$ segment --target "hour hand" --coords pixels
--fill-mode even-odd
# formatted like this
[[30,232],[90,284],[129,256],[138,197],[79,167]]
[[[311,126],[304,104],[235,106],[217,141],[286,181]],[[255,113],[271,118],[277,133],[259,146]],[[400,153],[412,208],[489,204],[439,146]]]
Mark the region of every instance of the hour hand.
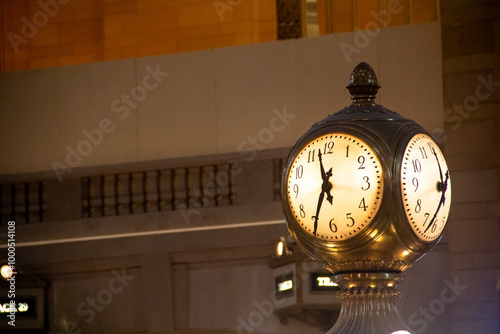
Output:
[[330,192],[331,188],[331,183],[328,191],[326,191],[327,197],[327,201],[331,204],[333,205],[333,197]]
[[442,198],[443,206],[445,203],[445,199],[446,201],[445,194],[446,192],[448,187],[449,173],[449,171],[446,171],[446,176],[444,181],[441,185],[441,187],[438,187],[438,190],[442,191]]

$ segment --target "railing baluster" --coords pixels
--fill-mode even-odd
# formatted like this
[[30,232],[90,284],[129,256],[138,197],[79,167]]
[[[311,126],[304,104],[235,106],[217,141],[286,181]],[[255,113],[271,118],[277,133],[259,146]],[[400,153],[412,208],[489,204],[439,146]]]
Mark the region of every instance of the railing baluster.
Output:
[[105,179],[104,175],[101,175],[100,178],[100,191],[99,189],[100,195],[100,206],[101,216],[105,216]]
[[185,168],[185,173],[184,177],[185,177],[184,181],[185,195],[185,200],[186,208],[189,208],[190,206],[190,197],[189,180],[190,172],[188,167]]
[[161,170],[157,170],[156,173],[156,183],[157,201],[157,206],[159,213],[161,210],[162,197],[161,194],[161,180],[162,182],[161,174]]
[[44,202],[43,197],[43,192],[44,190],[42,181],[39,181],[38,184],[38,198],[39,216],[39,222],[43,222],[43,216],[44,212],[43,207]]
[[89,177],[87,179],[87,192],[88,198],[87,196],[88,212],[88,217],[89,219],[92,215],[92,179],[93,178]]
[[114,185],[113,183],[114,189],[114,193],[115,201],[114,205],[115,209],[115,215],[119,216],[119,174],[115,174],[114,177]]
[[200,193],[199,198],[200,207],[204,207],[204,203],[203,199],[204,195],[203,176],[203,170],[204,170],[203,166],[200,166],[199,169],[199,177],[198,175],[199,181],[199,189]]
[[175,168],[171,169],[171,206],[172,210],[175,210],[176,208],[175,202],[176,198],[175,193]]
[[232,164],[230,163],[229,162],[227,166],[228,176],[228,193],[229,205],[232,205],[233,203],[233,198],[232,179]]
[[134,207],[133,198],[133,190],[132,183],[133,177],[132,173],[129,173],[128,176],[128,183],[129,201],[129,213],[132,214],[134,213],[134,210],[133,205]]
[[147,211],[147,173],[144,171],[143,170],[142,177],[142,184],[143,202],[143,212],[146,213]]
[[216,163],[214,166],[213,182],[214,186],[214,198],[215,206],[217,207],[219,204],[219,188],[217,182],[218,165]]

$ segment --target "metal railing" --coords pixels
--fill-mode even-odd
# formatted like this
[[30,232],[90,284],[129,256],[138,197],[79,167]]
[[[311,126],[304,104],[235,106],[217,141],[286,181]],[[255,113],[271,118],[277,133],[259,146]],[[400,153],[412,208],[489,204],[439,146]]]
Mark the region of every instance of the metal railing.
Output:
[[0,185],[0,222],[3,222],[11,220],[21,223],[26,223],[43,222],[44,220],[45,204],[44,181],[36,181],[34,182],[27,182],[7,184]]
[[189,167],[162,169],[135,172],[88,176],[82,178],[82,218],[88,218],[98,216],[113,216],[152,212],[169,211],[195,207],[225,206],[233,204],[235,195],[235,179],[231,163],[224,163]]
[[[272,201],[280,200],[281,175],[284,163],[283,150],[278,149],[266,153],[262,152],[259,160],[249,162],[243,159],[241,155],[231,154],[216,156],[171,159],[161,161],[82,168],[75,171],[61,182],[49,172],[0,176],[0,226],[13,219],[18,224],[76,220],[98,217],[117,216],[181,210],[193,208],[219,207],[250,204],[258,198],[260,203],[264,197]],[[266,182],[272,172],[272,193],[262,193],[263,197],[255,192],[267,188],[262,182]],[[242,196],[237,198],[238,191],[237,184],[244,179],[245,189],[240,189]],[[272,168],[267,171],[258,169],[272,161]]]

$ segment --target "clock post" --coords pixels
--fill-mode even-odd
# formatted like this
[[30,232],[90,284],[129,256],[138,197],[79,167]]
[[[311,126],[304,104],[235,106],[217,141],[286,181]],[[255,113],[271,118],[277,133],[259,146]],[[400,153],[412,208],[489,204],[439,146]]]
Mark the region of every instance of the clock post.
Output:
[[361,63],[353,70],[347,87],[352,96],[352,104],[316,123],[299,139],[289,153],[283,174],[281,194],[285,217],[289,231],[306,254],[319,261],[333,274],[333,279],[341,288],[342,309],[338,321],[328,333],[368,333],[372,334],[412,333],[400,318],[393,299],[400,294],[396,287],[404,278],[402,273],[427,252],[441,239],[449,214],[451,198],[451,181],[445,159],[438,145],[419,124],[375,103],[376,95],[380,87],[374,71],[367,63]]

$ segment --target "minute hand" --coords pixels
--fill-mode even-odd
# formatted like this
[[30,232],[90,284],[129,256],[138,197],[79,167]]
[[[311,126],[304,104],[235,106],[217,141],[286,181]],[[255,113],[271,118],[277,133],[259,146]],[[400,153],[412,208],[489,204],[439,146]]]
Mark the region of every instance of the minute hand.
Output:
[[441,191],[442,193],[438,207],[433,217],[428,225],[425,230],[424,233],[431,227],[441,207],[445,202],[446,199],[445,196],[449,174],[447,170],[446,175],[446,179],[447,180],[443,181],[443,176],[441,166],[435,149],[431,147],[431,150],[436,159],[437,165],[438,165],[440,181],[438,181],[437,186],[437,192]]
[[449,173],[447,170],[446,174],[446,178],[443,184],[442,189],[442,193],[440,201],[437,209],[434,215],[424,232],[425,233],[432,225],[441,207],[445,202],[445,194],[449,177]]

